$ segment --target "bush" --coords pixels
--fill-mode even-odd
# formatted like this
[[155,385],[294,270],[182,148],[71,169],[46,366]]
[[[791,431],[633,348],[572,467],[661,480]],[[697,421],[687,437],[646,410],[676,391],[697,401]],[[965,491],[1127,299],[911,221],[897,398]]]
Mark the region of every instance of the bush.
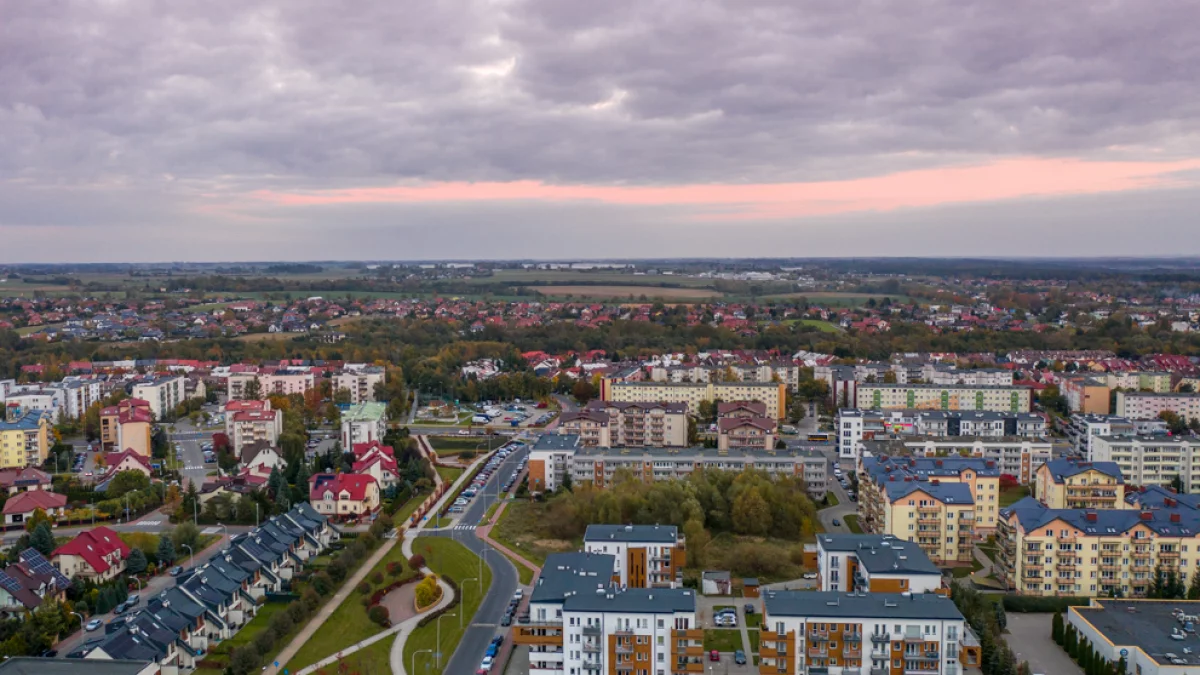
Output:
[[312,585],[318,595],[328,595],[334,589],[334,581],[330,574],[324,570],[313,575],[312,580]]
[[287,635],[295,625],[288,612],[280,612],[273,616],[270,622],[270,627],[275,634],[281,637]]
[[301,596],[300,601],[305,609],[307,614],[311,613],[319,607],[321,602],[320,595],[314,588],[307,588]]
[[275,632],[271,627],[267,627],[254,637],[252,644],[254,648],[260,656],[265,656],[271,653],[277,638]]
[[476,456],[476,452],[469,450],[463,450],[458,454],[458,458],[462,460],[473,460]]
[[[354,563],[348,563],[342,559],[347,556],[343,555],[331,561],[324,571],[325,575],[333,581],[339,583],[345,579],[348,569],[348,565]],[[319,590],[323,595],[327,592]],[[314,582],[317,577],[319,574],[314,576]]]
[[247,675],[252,672],[256,672],[260,669],[261,657],[252,646],[237,647],[231,652],[229,669],[232,675]]
[[1003,599],[1004,611],[1024,613],[1043,613],[1066,612],[1069,606],[1086,606],[1090,604],[1090,599],[1081,597],[1044,597],[1009,595],[1005,595]]
[[379,584],[383,582],[383,575],[381,571],[376,571],[370,575],[370,579],[371,583],[375,584]]
[[384,607],[378,605],[374,605],[368,611],[368,618],[372,621],[384,627],[390,627],[390,618],[388,610]]
[[438,596],[438,588],[435,576],[431,575],[421,581],[416,588],[414,592],[417,605],[421,608],[427,608],[437,600]]
[[404,565],[399,560],[387,563],[386,570],[389,576],[398,576],[404,573],[405,569]]
[[356,588],[357,592],[364,595],[370,592],[371,588],[370,584],[364,581],[359,583]]
[[307,610],[301,599],[290,602],[287,608],[287,612],[294,625],[303,622],[307,615]]
[[419,570],[425,567],[426,562],[422,554],[416,553],[409,558],[408,562],[410,569]]
[[452,577],[443,574],[442,579],[451,588],[453,592],[451,601],[441,608],[435,611],[426,613],[418,622],[417,628],[427,625],[435,620],[440,616],[451,610],[459,604],[460,598],[459,587]]

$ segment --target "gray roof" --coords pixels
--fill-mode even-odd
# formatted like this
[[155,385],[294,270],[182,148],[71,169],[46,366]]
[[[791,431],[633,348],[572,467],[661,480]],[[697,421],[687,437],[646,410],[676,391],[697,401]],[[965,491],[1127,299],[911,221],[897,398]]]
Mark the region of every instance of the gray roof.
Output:
[[574,434],[542,434],[531,448],[532,451],[539,451],[570,450],[575,449],[578,444],[579,436]]
[[962,483],[937,483],[921,481],[884,482],[884,488],[889,501],[901,498],[917,491],[923,491],[931,497],[945,504],[975,504],[969,485]]
[[1027,532],[1050,524],[1056,521],[1062,521],[1090,535],[1122,535],[1140,524],[1161,536],[1192,537],[1200,533],[1200,514],[1189,504],[1169,506],[1165,505],[1144,510],[1129,509],[1113,510],[1051,509],[1031,497],[1027,497],[1000,511],[1001,518],[1008,519],[1015,516],[1022,529]]
[[916,543],[901,540],[889,535],[859,534],[819,534],[818,545],[827,551],[854,554],[862,567],[872,574],[918,574],[941,575],[940,571]]
[[606,593],[586,593],[569,596],[564,602],[564,611],[577,612],[657,613],[688,612],[695,612],[695,592],[691,589],[654,589],[633,588],[624,590],[611,590]]
[[536,585],[532,592],[530,602],[563,602],[572,592],[579,594],[595,593],[597,588],[609,588],[612,583],[612,577],[615,567],[615,556],[611,555],[579,552],[548,554]]
[[868,593],[858,594],[834,592],[781,591],[766,591],[764,595],[764,615],[829,618],[862,618],[963,620],[962,615],[951,599],[935,594]]
[[73,675],[85,669],[90,675],[135,675],[148,667],[152,661],[114,660],[105,660],[95,659],[87,662],[86,667],[81,667],[80,661],[55,658],[11,657],[0,663],[0,675]]
[[678,540],[678,530],[676,526],[670,525],[623,525],[589,524],[586,529],[584,538],[585,542],[602,541],[672,544]]
[[729,581],[731,578],[730,572],[726,571],[702,571],[702,579],[721,581]]
[[1176,658],[1185,660],[1187,665],[1193,667],[1200,666],[1200,655],[1193,648],[1190,654],[1184,654],[1184,648],[1189,642],[1171,639],[1172,629],[1183,627],[1171,612],[1177,608],[1190,616],[1200,613],[1200,602],[1176,600],[1168,601],[1095,599],[1099,606],[1072,608],[1116,647],[1138,647],[1159,664],[1175,665],[1166,654],[1173,654]]
[[1050,472],[1055,483],[1062,484],[1065,478],[1069,478],[1088,471],[1093,470],[1116,479],[1117,483],[1123,483],[1123,477],[1119,466],[1116,462],[1106,461],[1093,462],[1068,459],[1063,458],[1049,461],[1043,464]]

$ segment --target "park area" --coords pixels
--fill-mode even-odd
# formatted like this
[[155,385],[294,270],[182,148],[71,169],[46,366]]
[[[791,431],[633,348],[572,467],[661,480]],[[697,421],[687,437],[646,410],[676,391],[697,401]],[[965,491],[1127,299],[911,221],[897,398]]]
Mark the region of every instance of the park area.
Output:
[[[459,588],[460,603],[445,614],[447,618],[441,622],[440,645],[437,640],[437,631],[434,620],[415,629],[405,642],[403,659],[406,665],[412,662],[413,655],[423,650],[427,652],[438,651],[447,656],[453,654],[464,633],[463,627],[470,625],[470,619],[474,617],[491,583],[491,572],[488,566],[482,566],[482,578],[480,574],[480,559],[460,544],[448,538],[436,537],[421,537],[413,542],[412,551],[424,558],[426,566],[436,574],[447,579],[452,579]],[[441,675],[447,662],[447,658],[443,658],[439,667],[431,660],[426,667],[419,667],[416,672],[423,674]],[[422,653],[423,658],[429,658],[429,653]]]

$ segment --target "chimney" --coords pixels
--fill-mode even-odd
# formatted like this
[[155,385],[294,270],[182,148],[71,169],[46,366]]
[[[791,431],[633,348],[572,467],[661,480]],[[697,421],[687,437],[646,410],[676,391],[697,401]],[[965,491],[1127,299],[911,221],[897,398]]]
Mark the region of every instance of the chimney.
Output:
[[1086,512],[1086,520],[1089,522],[1098,522],[1098,514],[1094,512]]
[[1164,499],[1164,505],[1170,507],[1172,507],[1176,505],[1176,500],[1173,498],[1169,498],[1169,497]]
[[1181,515],[1177,513],[1171,513],[1170,516],[1170,522],[1175,523],[1181,522]]
[[1149,511],[1142,511],[1140,515],[1141,520],[1148,521],[1152,520],[1152,513]]

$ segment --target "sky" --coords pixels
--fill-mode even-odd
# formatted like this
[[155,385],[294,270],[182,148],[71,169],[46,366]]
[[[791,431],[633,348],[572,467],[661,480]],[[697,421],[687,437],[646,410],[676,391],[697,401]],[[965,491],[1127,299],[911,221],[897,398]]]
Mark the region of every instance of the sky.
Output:
[[1142,256],[1200,254],[1200,40],[1200,2],[1005,0],[463,0],[364,2],[221,0],[187,3],[140,0],[0,0],[0,263],[768,256]]

